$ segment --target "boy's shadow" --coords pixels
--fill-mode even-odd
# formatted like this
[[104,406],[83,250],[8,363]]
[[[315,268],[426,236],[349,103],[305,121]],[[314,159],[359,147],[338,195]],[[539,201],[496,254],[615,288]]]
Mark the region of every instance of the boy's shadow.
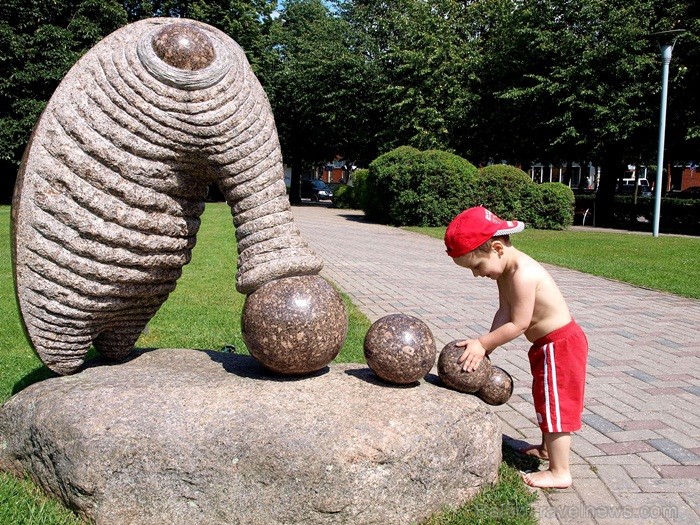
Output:
[[535,471],[539,470],[541,464],[541,460],[535,457],[518,452],[520,450],[531,445],[530,443],[514,438],[504,434],[502,438],[502,456],[505,463],[516,470],[524,472]]

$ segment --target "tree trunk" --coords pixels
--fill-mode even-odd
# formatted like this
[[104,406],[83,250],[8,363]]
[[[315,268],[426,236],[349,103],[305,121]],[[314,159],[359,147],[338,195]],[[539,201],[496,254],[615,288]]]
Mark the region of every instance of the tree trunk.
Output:
[[566,185],[569,186],[571,181],[572,175],[572,162],[570,159],[566,161],[566,166],[565,164],[564,173],[561,182]]
[[613,219],[614,199],[617,180],[623,175],[626,167],[623,161],[623,156],[620,151],[614,150],[606,153],[601,162],[601,169],[600,182],[596,196],[595,207],[595,225],[604,227],[614,226]]
[[301,204],[300,188],[300,184],[302,171],[302,164],[300,160],[294,159],[293,158],[291,166],[292,169],[291,174],[291,182],[289,196],[290,203],[293,205]]

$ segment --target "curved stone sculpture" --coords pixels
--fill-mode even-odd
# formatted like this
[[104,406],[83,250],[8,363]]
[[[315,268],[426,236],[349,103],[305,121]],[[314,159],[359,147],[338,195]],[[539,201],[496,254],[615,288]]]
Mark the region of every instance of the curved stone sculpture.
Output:
[[13,263],[18,303],[28,337],[42,361],[54,371],[64,374],[78,370],[91,344],[105,356],[119,359],[128,354],[147,323],[174,289],[182,268],[190,259],[208,186],[215,181],[231,206],[239,253],[236,288],[247,295],[271,280],[292,276],[318,274],[323,261],[308,248],[293,220],[283,178],[282,159],[273,116],[265,93],[253,73],[242,50],[230,37],[210,26],[192,20],[161,18],[141,21],[122,28],[101,41],[70,70],[53,95],[32,134],[21,165],[13,199]]

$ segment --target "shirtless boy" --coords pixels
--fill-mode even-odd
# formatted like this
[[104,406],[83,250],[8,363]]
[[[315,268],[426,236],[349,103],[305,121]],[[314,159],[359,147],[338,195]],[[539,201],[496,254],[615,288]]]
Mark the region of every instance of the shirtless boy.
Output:
[[446,230],[445,241],[448,255],[459,265],[472,271],[474,277],[487,277],[497,282],[499,302],[489,333],[458,343],[466,348],[460,359],[464,370],[473,371],[482,359],[500,346],[524,334],[532,344],[528,354],[533,380],[532,390],[537,420],[542,432],[542,444],[527,448],[525,452],[549,460],[549,469],[523,475],[524,482],[532,487],[551,488],[567,488],[572,482],[569,461],[572,432],[580,429],[584,395],[588,346],[585,334],[572,318],[567,305],[558,287],[548,272],[536,261],[513,246],[508,235],[524,230],[524,223],[517,221],[503,221],[484,207],[475,207],[464,211],[454,218]]

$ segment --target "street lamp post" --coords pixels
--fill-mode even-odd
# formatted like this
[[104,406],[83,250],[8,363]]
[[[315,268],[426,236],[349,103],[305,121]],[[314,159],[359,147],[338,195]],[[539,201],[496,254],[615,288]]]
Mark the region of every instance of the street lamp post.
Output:
[[653,236],[658,238],[660,216],[662,183],[665,136],[667,97],[669,70],[674,45],[678,36],[686,30],[683,29],[670,30],[652,34],[659,37],[662,62],[662,83],[658,146],[657,165],[656,181],[654,190],[655,194],[653,225]]

